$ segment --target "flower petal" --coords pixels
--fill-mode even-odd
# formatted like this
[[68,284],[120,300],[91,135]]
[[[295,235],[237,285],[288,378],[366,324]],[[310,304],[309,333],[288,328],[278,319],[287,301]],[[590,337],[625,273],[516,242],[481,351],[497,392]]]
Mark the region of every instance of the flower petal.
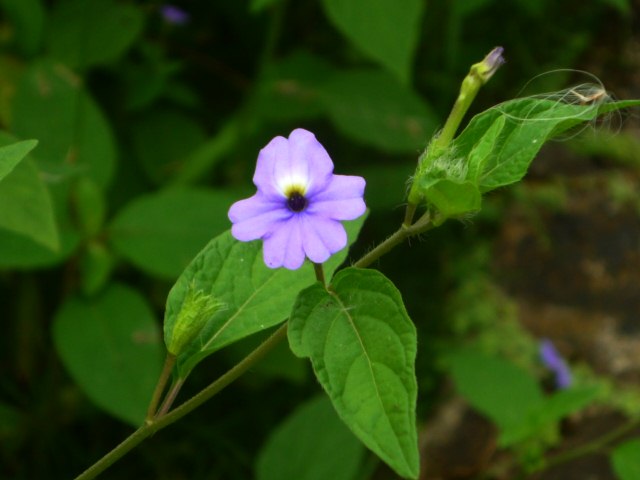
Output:
[[289,218],[293,215],[291,211],[287,209],[283,201],[275,202],[261,193],[258,193],[247,199],[241,200],[233,204],[228,212],[228,216],[233,224],[232,229],[232,235],[237,239],[241,241],[251,241],[262,237],[270,233],[280,222]]
[[343,249],[347,243],[347,237],[346,232],[343,226],[339,221],[333,220],[319,216],[315,216],[306,214],[301,216],[302,238],[302,243],[305,254],[312,261],[316,263],[323,263],[333,254]]
[[309,199],[309,205],[307,212],[313,215],[319,215],[337,220],[353,220],[363,215],[366,210],[366,206],[362,197],[364,193],[365,183],[364,178],[357,176],[333,175],[331,182],[326,188]]
[[290,158],[291,164],[291,173],[293,177],[298,176],[303,176],[307,179],[305,185],[307,188],[305,194],[308,196],[324,189],[331,179],[334,166],[332,161],[326,150],[316,138],[314,134],[306,130],[300,128],[292,131],[289,137]]
[[263,253],[265,264],[270,268],[277,268],[283,266],[288,269],[295,270],[301,267],[304,261],[305,257],[302,245],[299,217],[299,215],[294,215],[289,219],[280,223],[272,232],[272,233],[264,238],[263,247]]
[[265,147],[260,150],[258,157],[256,169],[254,174],[253,181],[259,191],[269,196],[284,196],[283,192],[279,189],[276,179],[276,168],[279,163],[289,164],[289,143],[287,139],[281,136],[277,136],[270,141]]

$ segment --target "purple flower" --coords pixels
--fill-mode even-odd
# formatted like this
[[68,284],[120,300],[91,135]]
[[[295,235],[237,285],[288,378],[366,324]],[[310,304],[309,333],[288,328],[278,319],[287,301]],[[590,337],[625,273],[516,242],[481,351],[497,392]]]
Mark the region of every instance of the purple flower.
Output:
[[183,25],[189,22],[191,16],[186,12],[178,7],[169,4],[165,4],[160,9],[162,16],[167,23],[177,25]]
[[572,380],[572,376],[568,365],[556,349],[552,341],[548,339],[543,339],[540,344],[539,351],[540,358],[542,362],[555,376],[556,387],[559,389],[565,389],[571,386]]
[[347,243],[346,231],[340,221],[357,219],[367,210],[363,198],[365,180],[357,176],[333,175],[333,162],[328,154],[312,133],[303,129],[293,130],[288,139],[280,136],[274,138],[260,151],[253,180],[258,192],[251,197],[237,202],[231,206],[228,215],[232,223],[232,236],[241,241],[263,240],[263,251],[265,264],[271,268],[283,267],[293,270],[300,268],[306,256],[314,263],[323,263],[333,254],[343,249]]

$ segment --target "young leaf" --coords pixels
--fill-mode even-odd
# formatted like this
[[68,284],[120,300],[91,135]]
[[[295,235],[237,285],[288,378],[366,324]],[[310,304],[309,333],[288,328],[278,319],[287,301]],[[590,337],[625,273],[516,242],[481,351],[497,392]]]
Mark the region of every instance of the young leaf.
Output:
[[162,366],[162,347],[154,315],[144,298],[134,290],[123,285],[113,285],[100,296],[92,299],[72,298],[66,301],[54,319],[53,336],[56,348],[65,366],[78,385],[95,404],[116,417],[135,426],[140,426],[145,417],[147,407]]
[[418,478],[419,464],[415,413],[417,389],[414,367],[416,351],[416,331],[404,307],[400,293],[390,281],[378,271],[348,268],[338,273],[327,291],[321,284],[315,284],[300,293],[292,312],[289,325],[289,340],[292,351],[300,357],[309,357],[319,381],[328,394],[341,418],[362,441],[401,476],[409,478]]
[[[186,377],[194,366],[204,358],[231,343],[284,321],[290,312],[298,292],[316,281],[312,266],[308,262],[300,270],[271,269],[264,265],[261,242],[237,242],[227,231],[212,240],[196,257],[182,273],[168,295],[165,314],[164,328],[165,342],[170,343],[177,317],[189,292],[197,291],[209,296],[223,304],[202,329],[199,336],[178,358],[178,368],[181,376]],[[325,274],[328,279],[347,256],[348,247],[330,259],[325,265]],[[354,242],[366,216],[364,216],[350,222],[344,222],[350,245]]]
[[506,102],[475,116],[466,128],[452,144],[452,152],[458,158],[467,158],[468,166],[467,179],[478,182],[481,191],[486,192],[516,182],[524,176],[531,162],[546,141],[582,123],[590,121],[602,114],[640,104],[638,101],[613,102],[599,106],[592,104],[571,104],[552,100],[529,97]]
[[614,471],[620,480],[636,480],[640,478],[640,439],[634,439],[617,446],[612,453],[610,458]]
[[104,64],[117,60],[135,40],[142,30],[144,18],[140,9],[131,4],[116,2],[109,0],[64,0],[56,4],[50,18],[47,44],[53,57],[64,62],[69,67],[83,69],[95,65]]
[[117,214],[109,228],[111,242],[115,250],[144,271],[156,276],[169,279],[175,279],[211,237],[217,235],[226,229],[228,225],[226,213],[236,197],[229,192],[197,189],[170,190],[138,197]]
[[8,175],[15,167],[37,144],[37,140],[27,140],[0,147],[0,181]]
[[385,72],[370,70],[338,72],[319,88],[320,99],[337,129],[354,140],[394,153],[415,152],[424,146],[425,141],[437,128],[437,118],[427,103],[418,95]]
[[323,6],[328,17],[339,30],[364,53],[396,75],[404,84],[408,84],[410,76],[414,53],[418,42],[424,3],[420,0],[405,0],[400,4],[393,0],[323,0]]
[[322,396],[311,399],[301,406],[274,430],[259,454],[256,469],[256,480],[281,480],[285,479],[306,480],[355,480],[364,454],[363,446],[338,417],[327,396]]
[[434,181],[428,187],[423,190],[425,199],[431,204],[436,207],[441,216],[437,222],[443,222],[446,218],[480,210],[481,202],[481,194],[476,185],[472,182],[468,181],[458,182],[448,179],[440,179]]

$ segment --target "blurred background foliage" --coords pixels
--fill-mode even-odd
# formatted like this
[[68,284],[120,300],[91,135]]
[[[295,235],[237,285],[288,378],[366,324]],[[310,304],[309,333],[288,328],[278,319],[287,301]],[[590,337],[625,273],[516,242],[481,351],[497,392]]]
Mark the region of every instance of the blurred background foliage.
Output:
[[[583,68],[621,87],[623,94],[639,96],[638,90],[625,90],[640,68],[640,60],[625,53],[636,44],[638,6],[626,0],[571,1],[535,0],[305,0],[183,1],[171,6],[152,1],[84,0],[0,0],[0,144],[36,138],[39,146],[0,185],[0,299],[2,303],[0,346],[0,478],[70,478],[111,448],[140,423],[162,363],[161,320],[167,292],[185,266],[210,239],[230,227],[225,213],[232,202],[249,194],[258,150],[276,135],[287,135],[296,126],[312,130],[332,155],[338,173],[362,175],[367,181],[366,199],[371,211],[353,258],[395,229],[401,218],[406,182],[429,138],[444,121],[467,69],[497,45],[505,46],[507,63],[479,95],[473,113],[516,95],[529,78],[553,69]],[[563,182],[544,189],[499,191],[472,222],[452,223],[380,261],[380,268],[397,283],[421,335],[418,365],[422,422],[443,399],[443,351],[473,341],[531,370],[536,343],[518,325],[513,305],[493,276],[493,243],[513,199],[529,207],[526,218],[535,226],[539,208],[562,209]],[[251,374],[185,420],[153,438],[105,474],[105,478],[276,479],[293,474],[279,471],[277,457],[290,449],[286,435],[306,438],[351,452],[335,461],[345,479],[363,478],[376,469],[353,440],[327,417],[327,406],[317,399],[301,408],[273,438],[268,435],[296,406],[319,392],[307,366],[282,347]],[[583,155],[611,155],[615,165],[638,172],[637,139],[622,134],[608,142],[588,140],[564,145]],[[215,355],[196,370],[185,388],[184,396],[201,388],[234,363],[259,340],[252,338]],[[609,185],[621,203],[635,201],[634,184],[618,172]],[[540,79],[540,92],[566,87],[577,75],[564,71]],[[316,439],[320,426],[336,436]],[[3,221],[4,211],[16,212],[11,221]],[[304,413],[317,423],[299,423]],[[319,462],[316,478],[326,478]]]

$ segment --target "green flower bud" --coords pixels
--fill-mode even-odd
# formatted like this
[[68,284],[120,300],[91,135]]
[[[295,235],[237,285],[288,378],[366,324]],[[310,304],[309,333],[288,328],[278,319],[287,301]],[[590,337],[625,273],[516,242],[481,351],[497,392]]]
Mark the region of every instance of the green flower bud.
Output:
[[225,305],[211,295],[200,290],[195,290],[195,286],[192,283],[189,287],[170,334],[166,336],[165,341],[167,345],[167,349],[172,355],[177,356],[193,341],[197,338],[200,333],[209,320]]

